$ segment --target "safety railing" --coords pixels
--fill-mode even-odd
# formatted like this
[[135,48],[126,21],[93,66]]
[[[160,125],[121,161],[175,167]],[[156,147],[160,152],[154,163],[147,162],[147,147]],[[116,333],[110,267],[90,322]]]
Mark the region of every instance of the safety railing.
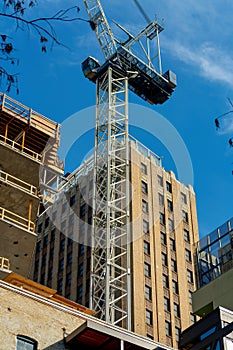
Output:
[[1,170],[0,171],[0,181],[2,181],[8,184],[32,195],[37,195],[37,188],[34,186],[24,181],[20,180],[20,179],[9,174]]
[[0,257],[0,268],[8,270],[10,270],[10,263],[9,259],[4,257]]
[[43,161],[43,155],[40,154],[33,151],[32,150],[22,146],[22,145],[8,138],[3,135],[0,135],[0,143],[6,145],[14,150],[15,150],[35,160],[40,162]]
[[29,230],[27,231],[34,232],[35,230],[35,223],[10,211],[4,208],[0,207],[0,219],[7,221],[11,223],[19,226],[24,229]]
[[0,106],[1,110],[6,110],[12,114],[16,116],[21,117],[28,120],[33,126],[38,127],[44,131],[46,133],[53,137],[57,137],[58,136],[59,128],[59,124],[56,123],[39,113],[24,105],[19,102],[0,92]]

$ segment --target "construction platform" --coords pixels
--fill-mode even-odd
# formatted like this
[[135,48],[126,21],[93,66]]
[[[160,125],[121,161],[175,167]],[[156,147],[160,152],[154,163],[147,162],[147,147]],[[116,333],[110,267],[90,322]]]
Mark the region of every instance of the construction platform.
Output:
[[30,266],[30,262],[36,241],[35,226],[35,221],[37,217],[40,200],[44,197],[43,189],[46,188],[46,193],[57,177],[63,174],[63,163],[58,161],[57,151],[59,146],[60,136],[60,125],[5,95],[0,92],[0,256],[9,260],[8,268],[24,276],[28,275]]

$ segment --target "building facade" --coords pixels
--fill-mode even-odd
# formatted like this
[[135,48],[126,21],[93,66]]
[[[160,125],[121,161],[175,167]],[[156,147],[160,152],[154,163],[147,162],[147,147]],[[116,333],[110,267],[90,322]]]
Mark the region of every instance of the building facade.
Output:
[[196,256],[195,256],[197,280],[197,289],[192,296],[193,312],[202,318],[194,325],[188,328],[182,332],[179,345],[179,349],[191,349],[200,350],[204,349],[223,350],[228,350],[232,349],[233,339],[233,301],[232,297],[233,275],[233,220],[232,218],[212,232],[208,234],[196,243]]
[[[167,172],[162,168],[160,158],[137,141],[133,139],[130,143],[130,153],[131,209],[130,218],[131,224],[132,308],[132,330],[139,334],[176,348],[180,332],[194,322],[194,317],[192,313],[191,296],[196,287],[193,254],[193,245],[198,239],[198,230],[195,197],[192,187],[184,185],[177,180],[172,172]],[[62,295],[88,307],[90,294],[90,265],[91,253],[90,242],[92,219],[93,161],[91,158],[66,178],[66,182],[57,195],[54,203],[38,220],[37,226],[38,240],[31,277],[36,281],[55,289]]]
[[233,311],[232,289],[233,281],[233,217],[212,232],[203,237],[196,245],[196,266],[198,287],[193,296],[193,311],[198,315],[202,317],[214,310],[219,306],[226,308]]

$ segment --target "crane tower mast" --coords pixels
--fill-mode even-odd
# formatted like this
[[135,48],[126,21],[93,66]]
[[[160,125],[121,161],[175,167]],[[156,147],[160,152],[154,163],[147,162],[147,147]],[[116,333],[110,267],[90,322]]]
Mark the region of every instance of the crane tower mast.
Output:
[[[175,74],[169,71],[162,75],[159,40],[158,35],[164,29],[156,21],[149,23],[136,37],[120,25],[115,23],[124,33],[128,37],[124,42],[117,40],[114,36],[105,16],[103,9],[99,0],[83,0],[89,16],[92,29],[94,29],[106,62],[102,65],[95,59],[89,56],[82,64],[83,74],[96,84],[96,111],[95,144],[94,181],[91,275],[91,286],[90,305],[98,317],[108,322],[131,329],[131,293],[130,244],[131,240],[130,221],[129,154],[128,121],[128,93],[129,89],[145,100],[153,104],[163,103],[170,97],[176,85]],[[151,43],[156,39],[157,51],[157,70],[151,56]],[[142,54],[140,57],[133,52],[134,45],[141,49]]]

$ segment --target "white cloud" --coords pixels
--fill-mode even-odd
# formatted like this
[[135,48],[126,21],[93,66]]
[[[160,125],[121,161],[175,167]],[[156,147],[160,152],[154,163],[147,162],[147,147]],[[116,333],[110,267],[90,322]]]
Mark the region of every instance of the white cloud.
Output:
[[233,65],[233,60],[230,55],[219,48],[215,47],[210,43],[204,43],[199,46],[189,46],[188,44],[184,44],[178,41],[174,42],[170,40],[166,40],[166,49],[169,50],[169,54],[171,54],[175,57],[189,65],[191,65],[194,69],[193,73],[195,74],[195,68],[197,73],[211,81],[216,81],[227,84],[233,89],[233,73],[232,69]]

